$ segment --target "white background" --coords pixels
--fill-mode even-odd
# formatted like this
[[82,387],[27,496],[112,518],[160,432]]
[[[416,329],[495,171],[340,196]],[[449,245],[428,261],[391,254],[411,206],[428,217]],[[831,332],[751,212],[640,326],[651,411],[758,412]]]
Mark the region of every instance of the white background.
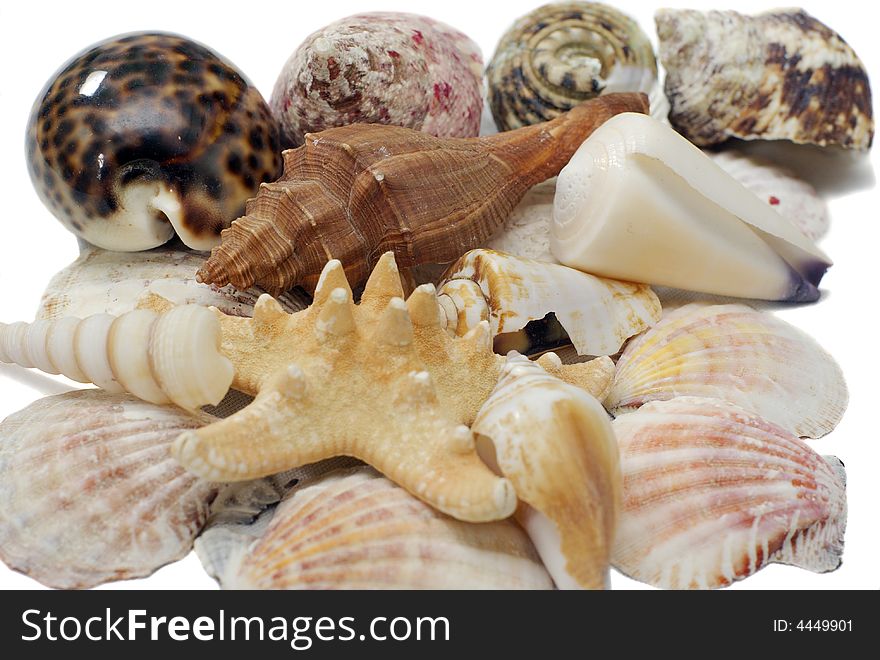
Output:
[[[307,34],[336,19],[364,10],[398,10],[427,14],[459,28],[478,42],[487,61],[503,31],[518,17],[537,6],[541,0],[474,1],[378,0],[307,2],[190,2],[158,0],[54,3],[22,0],[0,5],[0,196],[0,288],[4,293],[0,321],[32,320],[42,291],[52,274],[77,257],[77,242],[40,203],[29,181],[23,151],[25,125],[31,104],[47,79],[71,56],[92,43],[122,32],[160,29],[184,34],[217,50],[238,65],[268,99],[280,67]],[[843,566],[833,574],[817,575],[795,568],[773,565],[732,588],[880,588],[878,513],[880,506],[880,453],[878,389],[877,267],[880,248],[880,200],[873,187],[878,154],[860,157],[811,148],[774,145],[761,151],[794,167],[831,201],[832,229],[822,245],[836,263],[823,282],[823,301],[813,306],[782,309],[778,314],[812,334],[841,363],[852,393],[848,412],[835,433],[811,444],[820,453],[837,455],[847,464],[849,518]],[[865,14],[865,3],[814,0],[805,9],[841,33],[856,50],[880,86],[880,57],[876,21]],[[70,383],[0,364],[0,419],[42,396],[67,391]],[[194,554],[185,560],[162,569],[148,579],[110,584],[107,588],[215,588],[215,584],[204,574]],[[644,30],[654,38],[652,14],[661,1],[622,0],[616,5],[637,18]],[[0,588],[39,588],[39,584],[0,565]],[[766,2],[736,0],[739,11],[754,12],[774,7]],[[611,582],[617,589],[643,586],[614,573]],[[706,9],[728,8],[711,2],[692,0],[683,6]]]

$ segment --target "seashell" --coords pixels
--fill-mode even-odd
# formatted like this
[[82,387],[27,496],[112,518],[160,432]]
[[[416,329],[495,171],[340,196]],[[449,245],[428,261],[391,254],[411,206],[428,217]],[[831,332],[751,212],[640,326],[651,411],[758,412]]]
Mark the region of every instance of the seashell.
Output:
[[0,496],[4,504],[0,512],[0,556],[7,565],[49,586],[60,588],[84,588],[115,580],[142,577],[186,555],[205,522],[219,486],[198,479],[184,471],[170,456],[168,446],[180,432],[210,423],[212,418],[202,413],[193,415],[169,406],[160,407],[125,396],[91,389],[44,397],[0,423]]
[[190,411],[207,404],[216,405],[226,394],[233,378],[231,362],[220,353],[220,327],[213,312],[199,305],[183,305],[162,314],[140,308],[117,317],[108,314],[98,314],[82,319],[70,317],[26,323],[0,324],[0,362],[13,363],[26,368],[35,367],[46,373],[63,375],[77,382],[92,383],[111,393],[128,392],[143,400],[157,404],[173,403]]
[[478,135],[482,108],[482,59],[479,47],[460,31],[428,17],[403,12],[373,12],[346,17],[311,34],[294,52],[283,68],[275,85],[270,104],[282,127],[286,143],[291,146],[303,145],[307,134],[354,123],[385,124],[420,130],[438,137],[472,137]]
[[262,186],[259,195],[248,203],[246,216],[233,223],[198,274],[200,281],[245,289],[257,284],[274,295],[298,284],[313,289],[328,255],[343,261],[351,285],[361,285],[383,251],[394,250],[402,266],[451,262],[490,237],[529,187],[556,174],[587,135],[597,126],[618,112],[648,109],[642,95],[621,93],[590,101],[548,123],[483,138],[442,139],[400,127],[357,124],[312,134],[304,146],[285,153],[285,173],[278,182]]
[[[462,337],[483,320],[488,320],[496,352],[506,354],[509,350],[539,352],[572,342],[579,355],[616,355],[627,338],[642,332],[660,319],[661,309],[657,298],[649,286],[600,278],[561,265],[549,264],[482,249],[470,251],[449,268],[438,290],[438,296],[445,313],[447,328]],[[469,293],[462,296],[462,285]]]
[[512,211],[502,226],[486,243],[486,247],[493,250],[548,263],[558,263],[550,250],[550,227],[552,220],[553,207],[556,190],[556,177],[531,188]]
[[146,32],[117,37],[95,44],[70,60],[47,84],[33,106],[27,129],[27,159],[32,181],[41,199],[65,227],[89,243],[108,250],[133,251],[149,249],[165,243],[176,233],[188,247],[206,251],[218,242],[220,231],[242,212],[246,200],[255,194],[260,183],[275,180],[281,169],[279,130],[262,96],[234,66],[208,48],[181,36]]
[[[344,454],[365,461],[412,494],[453,517],[474,522],[500,519],[511,515],[517,501],[509,482],[494,475],[477,457],[469,425],[497,382],[504,359],[492,352],[488,323],[481,324],[466,336],[455,340],[440,326],[441,310],[433,285],[419,286],[404,303],[402,283],[392,253],[383,255],[367,283],[359,304],[353,304],[351,289],[338,260],[329,262],[321,275],[312,307],[288,316],[268,294],[258,299],[253,320],[217,314],[223,339],[220,351],[234,363],[234,389],[257,396],[252,404],[228,418],[179,437],[172,450],[184,466],[209,481],[236,481],[252,479]],[[539,362],[547,371],[596,394],[608,391],[610,366],[608,358],[592,363],[564,365],[550,353]]]
[[562,382],[522,356],[512,353],[509,357],[495,390],[480,410],[472,427],[480,454],[489,465],[496,465],[511,482],[521,503],[515,516],[530,536],[557,587],[602,589],[608,586],[610,556],[621,498],[621,485],[617,445],[608,416],[600,403],[581,389]]
[[196,550],[207,570],[226,589],[551,589],[552,583],[527,536],[511,520],[479,524],[461,522],[441,514],[367,467],[336,472],[291,493],[270,516],[264,513],[252,526],[219,526],[210,528],[196,541]]
[[700,146],[714,145],[733,137],[743,139],[782,139],[825,146],[833,144],[852,149],[867,150],[871,145],[874,129],[870,86],[866,70],[852,48],[834,31],[799,8],[748,16],[733,12],[661,9],[655,17],[660,47],[660,57],[667,72],[665,87],[671,105],[670,122],[690,140]]
[[613,565],[632,578],[663,588],[712,588],[725,586],[752,574],[769,563],[785,563],[817,572],[833,571],[840,565],[846,519],[845,478],[840,461],[831,457],[826,460],[788,432],[728,402],[695,397],[679,397],[670,401],[649,403],[636,412],[618,418],[612,423],[620,446],[623,481],[623,503],[612,559]]
[[503,35],[487,68],[489,106],[498,129],[504,131],[551,120],[581,103],[606,93],[619,92],[641,92],[650,95],[651,116],[664,120],[670,108],[658,80],[656,59],[649,39],[633,18],[606,4],[590,2],[557,2],[544,5],[519,18]]
[[[142,298],[149,293],[159,295],[175,305],[192,304],[215,307],[225,314],[240,316],[252,316],[254,304],[263,291],[257,288],[240,291],[230,286],[219,288],[197,283],[195,273],[204,261],[204,257],[189,251],[164,246],[148,251],[133,253],[121,253],[92,248],[85,249],[76,260],[54,276],[44,292],[36,315],[36,319],[53,319],[69,316],[84,318],[93,314],[108,313],[115,316],[134,310]],[[279,296],[278,302],[286,312],[298,311],[307,307],[309,299],[302,291],[295,289]]]
[[768,313],[762,313],[744,305],[710,305],[690,304],[664,314],[663,319],[647,332],[629,343],[621,356],[606,405],[612,413],[619,414],[653,401],[688,395],[723,399],[746,409],[798,436],[818,438],[833,430],[842,417],[847,405],[848,394],[842,371],[833,358],[805,333]]
[[792,172],[769,161],[753,156],[728,150],[717,153],[706,152],[714,162],[746,188],[788,220],[806,236],[815,241],[827,233],[830,222],[827,204],[810,184],[799,178]]
[[818,283],[832,262],[819,248],[792,225],[737,182],[679,134],[649,117],[628,113],[605,123],[584,143],[558,177],[551,234],[551,251],[561,263],[602,276],[727,296],[800,302],[815,301],[819,296]]

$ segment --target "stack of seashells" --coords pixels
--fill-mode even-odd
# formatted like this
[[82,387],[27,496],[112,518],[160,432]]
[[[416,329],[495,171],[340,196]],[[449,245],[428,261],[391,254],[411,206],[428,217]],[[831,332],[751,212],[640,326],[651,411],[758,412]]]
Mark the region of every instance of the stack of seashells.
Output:
[[[840,566],[846,522],[846,484],[842,461],[817,454],[806,441],[832,432],[849,399],[841,368],[812,338],[766,311],[714,297],[814,303],[830,259],[814,242],[828,230],[828,212],[815,191],[788,171],[740,154],[700,150],[730,139],[777,139],[866,151],[874,134],[868,77],[854,52],[837,34],[801,10],[747,17],[733,12],[659,11],[657,21],[665,94],[651,42],[633,19],[600,2],[547,4],[518,19],[501,39],[486,71],[489,107],[500,133],[479,137],[483,82],[481,51],[465,34],[427,17],[390,12],[348,16],[310,35],[284,65],[269,104],[233,65],[201,44],[171,34],[132,34],[94,45],[67,63],[38,96],[27,130],[28,163],[37,192],[53,214],[85,243],[80,258],[52,278],[33,323],[0,324],[0,360],[98,386],[42,399],[0,422],[0,559],[49,587],[80,588],[146,575],[194,550],[222,588],[608,588],[611,568],[659,588],[711,588],[729,585],[776,561],[823,573]],[[669,288],[696,292],[699,302],[676,306]]]

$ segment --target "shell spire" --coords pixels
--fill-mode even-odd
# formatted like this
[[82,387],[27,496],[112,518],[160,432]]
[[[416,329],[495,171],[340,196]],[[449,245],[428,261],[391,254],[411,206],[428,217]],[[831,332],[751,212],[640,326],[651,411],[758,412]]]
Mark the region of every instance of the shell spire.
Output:
[[610,94],[585,103],[548,122],[482,138],[438,138],[402,127],[356,124],[307,135],[304,146],[284,153],[284,174],[276,183],[263,185],[257,196],[248,203],[245,215],[222,233],[222,240],[198,273],[199,281],[246,288],[256,283],[276,295],[299,284],[312,290],[327,259],[341,259],[350,284],[361,285],[382,253],[392,250],[403,267],[452,261],[491,237],[530,187],[557,174],[588,135],[606,120],[621,112],[648,112],[647,97],[641,94]]

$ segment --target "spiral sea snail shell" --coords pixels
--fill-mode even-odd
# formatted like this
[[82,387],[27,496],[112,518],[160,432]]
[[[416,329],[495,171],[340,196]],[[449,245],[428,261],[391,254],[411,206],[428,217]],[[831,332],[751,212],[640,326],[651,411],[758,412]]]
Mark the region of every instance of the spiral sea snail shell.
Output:
[[35,102],[27,128],[26,150],[30,176],[41,199],[59,220],[76,235],[101,248],[119,251],[146,250],[166,243],[176,232],[188,247],[206,251],[219,242],[219,232],[243,211],[245,201],[255,194],[261,182],[274,181],[281,169],[279,131],[262,96],[236,68],[208,48],[182,37],[163,33],[137,33],[100,42],[71,59],[48,83]]
[[649,93],[652,117],[663,119],[668,112],[668,104],[658,83],[656,59],[649,38],[632,18],[604,4],[587,2],[563,2],[544,5],[518,19],[502,37],[487,68],[490,107],[498,129],[504,131],[549,120],[585,101],[604,93],[631,91]]

